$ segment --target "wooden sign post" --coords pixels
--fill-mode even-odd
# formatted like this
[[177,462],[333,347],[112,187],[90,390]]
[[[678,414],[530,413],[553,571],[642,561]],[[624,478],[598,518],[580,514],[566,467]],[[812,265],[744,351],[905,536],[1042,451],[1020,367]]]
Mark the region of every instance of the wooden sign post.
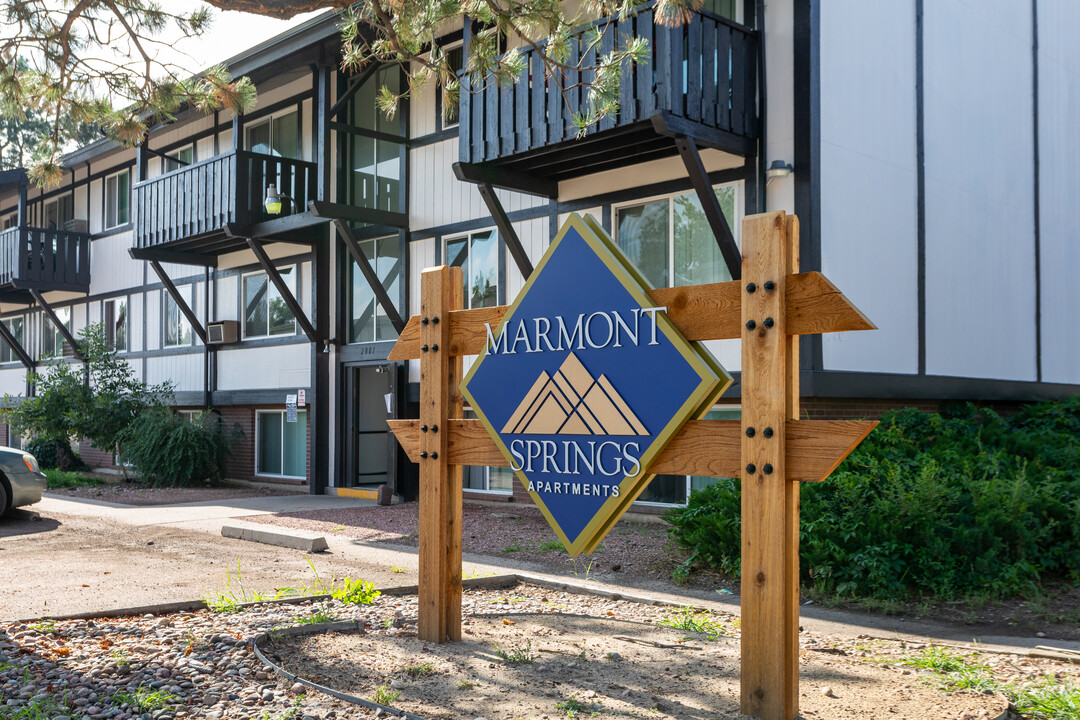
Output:
[[[820,272],[798,273],[798,223],[796,217],[777,212],[745,217],[742,234],[742,281],[650,290],[649,295],[687,340],[742,339],[742,421],[689,420],[644,470],[651,473],[741,478],[742,495],[742,623],[741,712],[766,720],[791,720],[798,715],[799,607],[799,482],[822,482],[877,424],[873,421],[799,421],[798,335],[875,328]],[[420,419],[388,421],[409,459],[420,464],[420,509],[419,636],[428,642],[443,642],[461,639],[461,571],[462,465],[507,467],[511,465],[479,420],[462,420],[461,356],[485,353],[488,327],[495,327],[507,312],[507,306],[461,311],[462,270],[444,266],[423,271],[421,279],[421,314],[410,319],[388,359],[421,359]]]

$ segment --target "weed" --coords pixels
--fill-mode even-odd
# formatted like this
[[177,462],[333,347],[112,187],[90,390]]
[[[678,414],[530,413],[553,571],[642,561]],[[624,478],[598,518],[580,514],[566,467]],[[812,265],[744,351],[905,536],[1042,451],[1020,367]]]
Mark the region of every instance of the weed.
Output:
[[286,596],[286,590],[278,590],[272,595],[248,590],[244,587],[243,582],[241,562],[238,557],[237,572],[235,579],[228,570],[223,590],[218,592],[216,596],[204,596],[203,601],[212,612],[221,613],[232,613],[239,612],[242,604],[246,603],[280,599]]
[[4,720],[49,720],[66,712],[66,697],[62,699],[51,697],[30,700],[27,705],[19,707],[11,706],[0,706],[0,717]]
[[474,578],[495,576],[494,572],[481,573],[478,569],[475,568],[467,573],[463,572],[463,580],[474,579]]
[[312,611],[309,615],[299,617],[294,619],[294,626],[312,625],[335,622],[339,619],[329,613],[325,607],[318,607]]
[[420,663],[408,666],[404,669],[404,673],[409,677],[413,679],[429,676],[435,674],[436,669],[433,663],[429,662]]
[[114,695],[114,703],[120,705],[125,704],[140,713],[152,712],[166,707],[176,696],[160,690],[154,690],[141,685],[133,692],[129,693],[119,692]]
[[593,717],[597,715],[598,706],[591,703],[585,703],[577,699],[575,694],[561,701],[556,704],[556,709],[571,719],[581,714],[586,713]]
[[406,567],[402,567],[390,566],[390,570],[395,573],[403,573],[406,571]]
[[985,667],[978,663],[967,659],[944,648],[932,646],[923,650],[919,655],[905,659],[904,663],[920,669],[930,670],[942,674],[946,674],[972,670]]
[[680,607],[676,614],[666,615],[657,624],[675,629],[694,632],[706,635],[709,640],[715,640],[719,637],[730,635],[721,624],[712,618],[708,610],[697,612],[692,605]]
[[333,590],[331,594],[334,598],[347,605],[371,605],[382,593],[375,589],[373,583],[358,579],[354,581],[346,577],[342,588]]
[[493,649],[496,655],[500,657],[505,662],[511,664],[526,664],[531,663],[535,660],[535,656],[532,651],[531,646],[531,640],[523,646],[507,651],[500,649],[498,645],[494,645]]
[[469,690],[475,688],[477,685],[477,683],[465,679],[461,679],[457,685],[457,689],[462,690]]
[[125,666],[129,664],[131,659],[127,653],[121,650],[113,650],[111,654],[113,661],[118,666]]
[[382,685],[377,688],[372,698],[373,702],[383,705],[390,706],[397,701],[401,694],[400,691],[391,689],[386,685]]
[[1042,684],[1017,690],[1007,689],[1006,694],[1024,717],[1033,720],[1080,720],[1080,685],[1055,684],[1053,678],[1047,677]]
[[[587,561],[581,560],[577,557],[573,557],[572,560],[574,569],[571,571],[574,576],[579,576],[579,574],[583,574],[586,581],[590,580],[591,570],[595,561],[591,558]],[[580,565],[580,572],[579,569],[579,563]]]
[[557,552],[563,549],[563,544],[557,540],[549,540],[540,544],[538,548],[540,552]]
[[678,565],[672,570],[672,579],[676,584],[685,585],[689,580],[692,568],[692,564],[695,558],[696,557],[692,556]]
[[57,625],[51,620],[43,619],[37,623],[27,626],[31,629],[43,634],[57,633]]
[[523,551],[527,548],[515,542],[509,545],[505,546],[502,550],[503,553],[506,554]]

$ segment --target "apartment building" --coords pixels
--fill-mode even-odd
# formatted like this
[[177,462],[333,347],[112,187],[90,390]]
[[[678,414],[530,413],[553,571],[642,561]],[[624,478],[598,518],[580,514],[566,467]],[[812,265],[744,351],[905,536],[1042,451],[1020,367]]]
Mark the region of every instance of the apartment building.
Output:
[[[683,285],[730,280],[744,214],[781,209],[800,215],[802,269],[824,271],[879,327],[878,331],[802,339],[802,408],[813,417],[859,417],[906,404],[934,408],[952,400],[1007,404],[1080,392],[1080,306],[1068,283],[1080,260],[1068,215],[1080,190],[1080,139],[1072,129],[1080,104],[1080,52],[1070,34],[1080,23],[1080,8],[1067,0],[1028,0],[1018,3],[708,0],[682,29],[656,25],[647,3],[637,15],[608,25],[600,51],[627,35],[649,39],[650,61],[626,69],[620,80],[620,110],[578,138],[568,116],[583,96],[547,81],[535,52],[516,86],[473,88],[456,109],[444,107],[437,87],[423,88],[390,120],[375,110],[375,88],[405,82],[398,66],[340,72],[336,17],[329,12],[230,60],[233,75],[249,75],[259,87],[259,107],[243,116],[186,112],[133,150],[103,140],[67,155],[62,186],[42,193],[16,171],[0,175],[0,393],[26,394],[25,371],[51,352],[80,359],[70,336],[88,322],[103,321],[140,378],[177,383],[176,407],[193,413],[212,407],[245,431],[231,459],[231,477],[306,484],[313,493],[388,483],[407,498],[416,495],[416,474],[386,430],[385,419],[417,414],[419,366],[386,360],[404,320],[419,310],[419,271],[443,263],[463,266],[467,307],[506,304],[517,293],[568,212],[592,213],[654,285]],[[468,468],[465,483],[468,498],[528,502],[505,468]],[[681,503],[709,478],[660,476],[642,497],[641,510]],[[737,376],[741,357],[737,340],[709,343],[716,357]],[[465,21],[442,41],[457,56],[476,29]],[[738,383],[712,411],[716,417],[738,417]],[[84,446],[84,457],[105,465],[114,458]],[[304,395],[293,422],[285,400]]]

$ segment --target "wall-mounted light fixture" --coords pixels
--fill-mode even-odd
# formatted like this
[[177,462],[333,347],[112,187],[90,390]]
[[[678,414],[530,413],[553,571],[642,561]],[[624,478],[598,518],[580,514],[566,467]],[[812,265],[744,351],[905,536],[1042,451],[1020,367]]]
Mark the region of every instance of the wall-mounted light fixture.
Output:
[[768,182],[774,179],[786,177],[791,175],[794,169],[791,163],[781,160],[774,160],[765,172]]
[[291,197],[278,192],[275,183],[270,183],[267,187],[267,193],[264,202],[264,206],[267,213],[271,215],[277,215],[281,213],[282,209],[282,202],[284,198],[293,201]]

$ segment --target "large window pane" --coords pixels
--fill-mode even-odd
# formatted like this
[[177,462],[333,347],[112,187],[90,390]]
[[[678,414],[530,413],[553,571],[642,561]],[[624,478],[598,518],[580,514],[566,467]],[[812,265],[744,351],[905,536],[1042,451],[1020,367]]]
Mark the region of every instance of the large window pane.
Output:
[[246,141],[246,148],[251,152],[268,155],[272,154],[271,135],[271,125],[269,120],[258,125],[245,127]]
[[307,413],[303,411],[298,411],[296,423],[284,422],[284,444],[283,449],[282,474],[287,476],[300,477],[306,477],[307,425]]
[[282,426],[284,417],[282,413],[274,412],[272,413],[258,413],[257,417],[258,425],[257,432],[259,445],[256,469],[258,473],[277,475],[282,474]]
[[377,141],[371,138],[351,135],[352,152],[351,165],[352,169],[351,184],[351,203],[355,206],[372,208],[376,207],[376,160],[375,151]]
[[[376,306],[377,304],[374,293],[359,267],[354,261],[351,266],[352,280],[351,284],[350,319],[350,343],[371,342],[375,340]],[[377,260],[374,255],[376,249],[375,240],[368,240],[359,243],[361,251],[370,263],[377,264]]]
[[[673,198],[674,230],[674,285],[678,286],[728,281],[731,277],[710,226],[696,194],[690,193]],[[734,228],[734,188],[726,187],[715,191],[730,228]]]
[[639,270],[653,287],[669,287],[668,265],[669,229],[669,204],[668,199],[639,206],[623,208],[618,211],[618,245],[626,256]]
[[470,256],[469,286],[470,308],[477,308],[497,305],[498,269],[498,248],[495,230],[473,235]]
[[[271,284],[267,293],[268,301],[268,335],[274,335],[291,334],[295,333],[295,322],[293,314],[286,304],[276,286]],[[295,291],[294,267],[279,269],[279,273],[289,289]]]
[[129,222],[130,212],[130,175],[128,171],[124,171],[117,176],[118,191],[117,214],[117,225],[122,225]]
[[686,502],[686,495],[687,477],[683,475],[656,475],[639,497],[639,501],[670,504],[682,504]]
[[377,205],[379,209],[395,212],[399,211],[400,205],[399,199],[400,193],[400,144],[383,140],[378,140],[376,149],[377,155],[376,178]]
[[[379,70],[376,76],[377,86],[374,91],[379,93],[379,88],[386,86],[395,95],[400,94],[400,81],[401,71],[397,65],[391,65]],[[398,136],[402,134],[400,127],[401,113],[395,113],[392,118],[388,118],[385,112],[374,107],[376,115],[376,130]]]
[[256,337],[266,335],[268,323],[268,307],[267,296],[269,284],[266,274],[257,274],[244,277],[244,331],[245,337]]
[[300,159],[298,113],[292,112],[272,119],[273,148],[274,154],[285,158]]
[[[392,303],[397,307],[400,290],[401,267],[400,258],[400,241],[398,237],[392,236],[376,240],[377,253],[376,264],[376,272]],[[390,340],[397,338],[397,332],[383,310],[380,306],[377,310],[377,340]]]
[[452,267],[460,267],[463,269],[462,276],[463,297],[466,303],[470,302],[471,294],[469,290],[470,280],[468,268],[468,257],[469,239],[466,235],[465,237],[448,240],[446,244],[446,264]]

